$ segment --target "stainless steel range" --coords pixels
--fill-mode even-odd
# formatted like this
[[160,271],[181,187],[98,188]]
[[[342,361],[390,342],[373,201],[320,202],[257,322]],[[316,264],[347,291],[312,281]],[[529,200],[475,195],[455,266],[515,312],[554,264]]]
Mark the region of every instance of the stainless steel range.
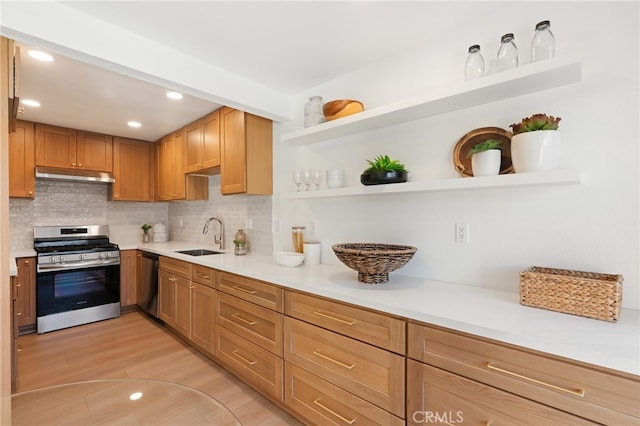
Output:
[[120,258],[119,247],[109,241],[109,225],[89,225],[87,226],[39,226],[34,228],[34,248],[37,254],[36,300],[37,332],[42,333],[120,316]]

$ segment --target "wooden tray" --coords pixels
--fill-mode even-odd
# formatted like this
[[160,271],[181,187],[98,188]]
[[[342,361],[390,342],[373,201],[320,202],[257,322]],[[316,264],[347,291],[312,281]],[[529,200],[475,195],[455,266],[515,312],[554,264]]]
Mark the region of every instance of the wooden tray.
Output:
[[504,129],[496,127],[485,127],[475,129],[467,133],[458,141],[454,148],[453,156],[454,169],[464,177],[473,177],[471,159],[468,155],[469,150],[474,146],[489,139],[503,140],[500,174],[507,174],[514,173],[511,158],[511,152],[510,148],[512,133]]

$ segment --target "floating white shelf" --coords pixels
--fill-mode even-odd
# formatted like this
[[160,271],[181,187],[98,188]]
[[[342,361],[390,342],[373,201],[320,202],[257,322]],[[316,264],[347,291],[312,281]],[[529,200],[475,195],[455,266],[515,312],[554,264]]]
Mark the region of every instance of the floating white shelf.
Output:
[[346,117],[282,135],[282,142],[298,145],[306,145],[415,120],[528,94],[581,81],[581,63],[574,58],[556,57],[550,59],[525,65],[518,68],[489,75],[479,79],[464,82],[456,86],[433,91],[405,100],[368,110]]
[[445,192],[486,189],[515,188],[531,186],[542,186],[576,184],[581,183],[579,171],[569,170],[555,170],[546,172],[526,173],[518,173],[493,176],[439,179],[421,182],[411,182],[381,185],[349,187],[334,189],[313,190],[297,192],[285,192],[280,194],[280,199],[307,199],[365,195],[388,194],[414,192]]

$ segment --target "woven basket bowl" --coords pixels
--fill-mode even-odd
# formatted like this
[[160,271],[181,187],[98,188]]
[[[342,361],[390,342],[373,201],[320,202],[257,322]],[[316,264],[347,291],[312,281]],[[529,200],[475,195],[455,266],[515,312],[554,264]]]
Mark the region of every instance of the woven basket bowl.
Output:
[[377,284],[389,282],[389,273],[403,267],[413,256],[417,249],[411,246],[387,244],[369,243],[342,243],[333,245],[332,248],[337,257],[348,267],[358,272],[358,281],[368,284]]

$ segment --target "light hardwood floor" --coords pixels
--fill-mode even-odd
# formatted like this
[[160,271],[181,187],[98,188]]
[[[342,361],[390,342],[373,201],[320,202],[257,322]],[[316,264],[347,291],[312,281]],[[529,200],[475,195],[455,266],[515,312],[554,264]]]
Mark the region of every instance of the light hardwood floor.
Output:
[[216,364],[140,312],[129,312],[118,318],[38,335],[32,334],[19,337],[18,374],[17,392],[22,392],[48,386],[90,380],[113,378],[132,378],[164,380],[195,388],[211,396],[226,406],[244,426],[301,425],[303,424]]

